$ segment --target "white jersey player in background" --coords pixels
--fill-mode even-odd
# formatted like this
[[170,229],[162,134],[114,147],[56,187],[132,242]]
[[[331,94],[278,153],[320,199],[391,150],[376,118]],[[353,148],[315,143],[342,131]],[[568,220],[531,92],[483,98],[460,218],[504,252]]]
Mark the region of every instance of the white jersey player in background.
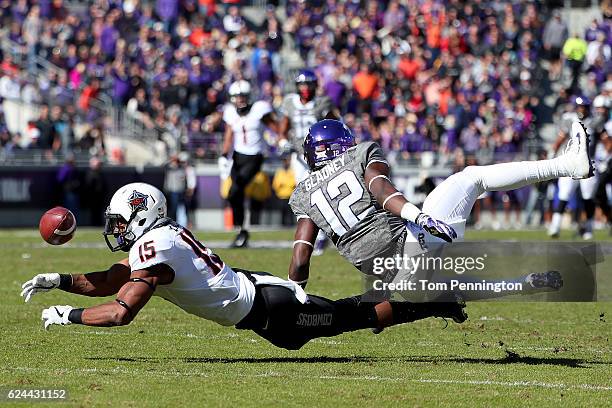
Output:
[[[264,125],[278,133],[278,126],[275,121],[272,106],[267,102],[262,100],[250,103],[251,86],[246,80],[240,80],[231,84],[229,90],[230,102],[224,106],[223,117],[225,124],[225,130],[222,154],[218,161],[222,172],[227,172],[227,168],[231,167],[230,174],[232,182],[228,197],[233,213],[233,225],[239,231],[232,244],[233,247],[247,247],[249,235],[244,226],[244,212],[245,188],[260,170],[264,159],[263,153],[266,145],[263,136]],[[232,161],[228,160],[232,151]]]
[[[291,150],[291,167],[296,180],[296,184],[308,177],[310,170],[303,157],[303,142],[311,126],[324,119],[340,119],[340,114],[328,96],[317,96],[318,79],[315,73],[308,69],[303,69],[297,75],[295,82],[297,92],[288,94],[283,99],[280,112],[282,116],[280,123],[279,146],[283,151]],[[327,242],[326,236],[321,232],[317,238],[313,255],[317,256],[322,254]]]
[[88,296],[117,296],[115,300],[88,308],[74,308],[70,306],[53,306],[43,310],[42,319],[47,330],[50,325],[81,324],[91,326],[119,326],[129,324],[154,294],[174,304],[186,312],[222,325],[251,330],[278,347],[297,350],[313,338],[334,336],[346,332],[369,328],[381,329],[390,325],[406,323],[432,316],[447,317],[461,323],[467,318],[462,306],[455,303],[418,304],[392,302],[366,303],[361,301],[361,295],[335,300],[306,294],[299,285],[263,272],[252,272],[230,267],[185,228],[166,216],[166,199],[159,189],[144,183],[133,183],[122,187],[113,196],[105,214],[106,222],[104,236],[111,251],[129,251],[129,257],[118,262],[105,271],[77,274],[46,273],[37,275],[23,285],[22,295],[27,303],[34,294],[58,288],[68,292]]
[[[599,179],[599,174],[595,171],[588,178],[577,180],[567,177],[558,178],[558,202],[555,207],[548,233],[551,238],[558,238],[560,233],[562,217],[568,203],[579,186],[583,202],[586,220],[580,230],[580,234],[585,241],[593,238],[593,227],[595,212],[595,197]],[[605,119],[601,120],[590,114],[591,102],[585,97],[575,97],[574,104],[575,111],[564,113],[558,139],[553,146],[553,150],[556,154],[561,147],[570,137],[572,122],[579,120],[583,122],[590,136],[588,150],[591,157],[596,157],[596,150],[604,132]],[[598,99],[598,105],[602,99]]]

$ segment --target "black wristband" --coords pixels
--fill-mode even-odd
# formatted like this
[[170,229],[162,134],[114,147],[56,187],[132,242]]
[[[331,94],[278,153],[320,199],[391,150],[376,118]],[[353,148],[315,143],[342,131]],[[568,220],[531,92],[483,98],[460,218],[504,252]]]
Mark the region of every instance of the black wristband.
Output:
[[72,309],[69,314],[68,319],[71,322],[77,324],[82,324],[82,314],[84,310],[83,308],[78,308],[80,309]]
[[73,278],[71,274],[60,274],[60,279],[59,288],[63,290],[67,290],[71,288],[73,282]]

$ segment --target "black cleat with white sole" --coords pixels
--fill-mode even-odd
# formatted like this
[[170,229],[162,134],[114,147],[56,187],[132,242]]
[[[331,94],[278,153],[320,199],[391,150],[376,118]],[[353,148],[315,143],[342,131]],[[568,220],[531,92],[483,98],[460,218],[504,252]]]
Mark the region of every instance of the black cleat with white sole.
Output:
[[231,248],[246,248],[248,245],[249,235],[248,231],[243,229],[237,235],[231,245]]
[[526,276],[525,280],[528,285],[533,289],[538,290],[544,290],[548,289],[553,290],[560,290],[563,286],[563,279],[561,274],[557,271],[546,271],[548,272],[535,273],[531,273]]

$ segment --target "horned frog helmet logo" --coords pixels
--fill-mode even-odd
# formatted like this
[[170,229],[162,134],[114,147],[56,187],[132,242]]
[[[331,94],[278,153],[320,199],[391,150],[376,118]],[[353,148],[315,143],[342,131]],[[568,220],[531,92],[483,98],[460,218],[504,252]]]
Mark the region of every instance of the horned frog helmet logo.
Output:
[[128,203],[133,213],[134,212],[143,211],[147,211],[148,209],[147,205],[148,195],[138,192],[135,189],[128,199]]

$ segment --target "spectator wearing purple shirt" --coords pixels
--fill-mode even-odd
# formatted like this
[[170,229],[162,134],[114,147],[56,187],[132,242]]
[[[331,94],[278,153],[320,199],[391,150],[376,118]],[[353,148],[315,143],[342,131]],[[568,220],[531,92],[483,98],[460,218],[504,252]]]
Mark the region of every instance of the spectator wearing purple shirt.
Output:
[[178,15],[179,7],[179,0],[157,0],[155,10],[157,15],[164,23],[164,28],[166,32],[172,32],[176,23]]
[[336,72],[335,78],[325,84],[324,87],[325,94],[331,99],[334,106],[341,107],[343,106],[343,102],[346,94],[346,85],[339,80],[339,72]]
[[115,18],[114,14],[110,13],[106,18],[105,23],[100,34],[100,48],[106,57],[106,61],[111,62],[115,57],[116,44],[119,37],[119,33],[114,26]]
[[270,62],[269,55],[267,51],[263,51],[261,54],[261,58],[257,69],[256,76],[258,86],[260,90],[264,82],[268,82],[273,83],[275,82],[275,76]]
[[[205,102],[207,90],[213,86],[218,93],[234,78],[244,77],[260,88],[258,94],[274,101],[288,91],[277,76],[286,69],[278,57],[284,33],[292,34],[303,64],[316,68],[324,91],[346,116],[357,109],[351,77],[361,64],[372,66],[379,80],[377,95],[372,98],[371,114],[385,119],[361,116],[353,120],[352,126],[360,139],[376,139],[390,148],[399,148],[405,132],[395,132],[396,116],[416,115],[417,132],[404,139],[411,150],[435,149],[453,152],[456,145],[473,151],[473,137],[459,137],[470,122],[476,122],[480,134],[487,135],[495,125],[502,127],[510,123],[518,138],[502,149],[520,149],[522,140],[531,128],[540,126],[546,115],[536,110],[541,96],[550,90],[542,79],[546,69],[540,62],[544,49],[543,21],[552,20],[541,3],[522,1],[489,2],[436,0],[432,2],[391,0],[387,2],[327,1],[308,2],[287,0],[288,19],[280,26],[272,9],[266,10],[266,19],[260,30],[260,42],[236,6],[230,12],[203,16],[197,12],[196,0],[157,0],[153,3],[115,0],[91,2],[83,15],[68,15],[51,0],[31,1],[17,0],[0,4],[11,39],[24,44],[24,34],[20,23],[37,3],[41,8],[40,55],[77,75],[70,75],[75,84],[89,83],[93,77],[103,78],[103,90],[121,105],[136,87],[145,87],[155,108],[151,115],[162,123],[168,103],[185,103],[182,120],[189,124]],[[589,74],[588,86],[591,93],[605,80],[611,64],[609,55],[581,68],[580,75]],[[255,56],[251,64],[241,63],[241,71],[223,66],[221,53],[231,36],[239,43],[242,60]],[[408,81],[398,74],[399,52],[417,56],[423,62]],[[581,36],[593,43],[600,31],[606,33],[604,43],[612,43],[609,19],[592,23]],[[422,94],[432,80],[450,84],[439,109],[434,107],[437,89],[426,100]],[[49,98],[58,88],[53,83],[40,87],[43,98]],[[433,46],[426,46],[432,23],[440,34]],[[271,52],[271,62],[260,65],[259,51]],[[113,72],[113,66],[119,60],[125,64],[127,72]],[[132,70],[132,63],[138,64],[140,73]],[[187,69],[178,82],[176,73]],[[495,106],[489,107],[488,100],[495,101]],[[206,108],[211,116],[217,112]],[[189,34],[198,32],[197,39]],[[194,66],[191,60],[201,61]]]
[[122,62],[119,62],[114,65],[112,73],[113,83],[113,100],[115,104],[120,105],[125,105],[129,99],[132,95],[131,79],[126,71],[125,66]]

